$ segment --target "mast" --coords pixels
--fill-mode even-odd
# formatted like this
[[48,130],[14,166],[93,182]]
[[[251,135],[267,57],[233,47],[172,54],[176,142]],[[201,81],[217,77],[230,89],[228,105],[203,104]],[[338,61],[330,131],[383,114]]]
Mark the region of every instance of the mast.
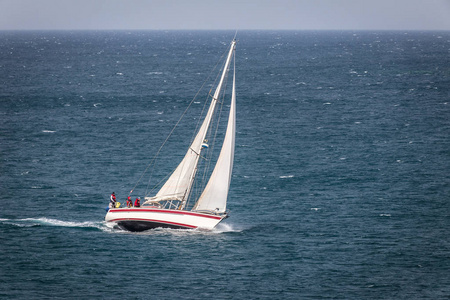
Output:
[[203,192],[194,206],[192,210],[200,210],[213,211],[217,213],[224,213],[226,210],[226,205],[229,187],[230,185],[233,165],[235,144],[236,112],[235,77],[235,69],[233,72],[233,81],[231,102],[227,128],[221,151],[211,176]]

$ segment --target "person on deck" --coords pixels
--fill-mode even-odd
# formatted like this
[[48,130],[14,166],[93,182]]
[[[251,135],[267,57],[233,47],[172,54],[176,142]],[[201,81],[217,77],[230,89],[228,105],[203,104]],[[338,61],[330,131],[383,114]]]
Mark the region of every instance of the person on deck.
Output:
[[109,208],[115,208],[116,204],[116,197],[114,192],[113,192],[110,197],[110,201]]
[[136,198],[135,202],[134,207],[140,207],[140,198],[138,198],[140,197]]
[[127,200],[126,204],[127,202],[127,207],[129,208],[133,206],[132,203],[131,196],[128,196]]

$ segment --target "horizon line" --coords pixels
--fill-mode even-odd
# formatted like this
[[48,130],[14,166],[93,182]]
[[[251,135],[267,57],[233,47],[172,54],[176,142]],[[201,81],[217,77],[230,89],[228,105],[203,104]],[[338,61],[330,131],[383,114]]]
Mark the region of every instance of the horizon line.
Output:
[[[132,29],[74,29],[42,29],[0,29],[0,31],[44,31],[236,31],[236,29],[136,29],[138,28]],[[392,31],[418,31],[427,32],[433,31],[450,32],[450,29],[237,29],[241,32],[242,31],[361,31]]]

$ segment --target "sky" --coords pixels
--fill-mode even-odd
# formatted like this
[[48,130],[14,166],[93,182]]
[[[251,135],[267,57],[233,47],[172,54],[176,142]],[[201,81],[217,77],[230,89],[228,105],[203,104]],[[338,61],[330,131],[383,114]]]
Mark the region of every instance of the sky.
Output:
[[48,0],[0,0],[0,30],[181,30],[214,30],[218,29],[235,30],[366,30],[450,30],[450,0],[220,0]]

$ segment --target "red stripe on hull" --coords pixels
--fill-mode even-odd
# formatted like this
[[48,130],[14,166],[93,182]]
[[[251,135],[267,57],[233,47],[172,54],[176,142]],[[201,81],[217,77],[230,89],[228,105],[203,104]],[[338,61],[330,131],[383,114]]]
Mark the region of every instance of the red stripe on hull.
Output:
[[112,213],[117,212],[152,212],[161,213],[178,214],[191,215],[199,217],[210,218],[218,220],[222,219],[223,218],[219,216],[207,215],[193,212],[185,211],[172,210],[156,209],[135,208],[128,208],[122,209],[118,208],[120,209],[112,209],[108,210]]

